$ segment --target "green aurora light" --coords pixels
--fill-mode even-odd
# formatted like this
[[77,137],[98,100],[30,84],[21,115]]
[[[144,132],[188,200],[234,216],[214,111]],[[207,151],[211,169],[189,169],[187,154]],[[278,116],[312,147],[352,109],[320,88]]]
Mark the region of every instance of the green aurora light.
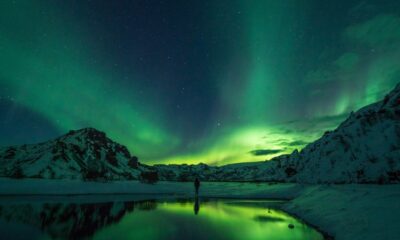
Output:
[[[194,74],[179,75],[183,80],[177,83],[166,77],[166,73],[154,67],[155,76],[149,77],[138,64],[126,60],[122,67],[113,61],[118,57],[107,55],[107,44],[113,44],[113,40],[102,40],[98,32],[108,30],[100,24],[99,29],[92,29],[87,16],[78,11],[74,12],[69,4],[63,5],[48,1],[18,1],[0,2],[0,100],[14,103],[1,116],[11,113],[14,105],[22,106],[49,121],[61,134],[69,130],[90,126],[106,132],[112,139],[125,145],[145,163],[206,163],[218,165],[246,161],[264,160],[299,149],[335,127],[352,111],[381,98],[400,80],[400,13],[390,6],[378,8],[363,17],[350,17],[333,16],[329,19],[319,16],[320,23],[314,19],[318,12],[333,14],[317,1],[249,1],[244,0],[205,4],[213,10],[202,12],[204,18],[187,30],[190,34],[210,28],[200,44],[209,57],[215,49],[215,58],[207,62],[194,60],[190,66],[190,56],[195,60],[200,51],[196,48],[190,53],[171,54],[161,59],[162,63],[181,58],[186,60],[177,63],[178,69],[188,67],[187,72],[195,71],[199,65],[209,65],[209,84],[200,85]],[[212,105],[202,107],[209,110],[210,115],[200,111],[192,98],[200,89],[204,92],[199,101],[212,99]],[[172,97],[192,88],[189,96],[180,100],[175,112],[168,106],[176,104]],[[175,13],[161,12],[155,22],[183,14],[178,7]],[[149,32],[154,35],[163,31],[150,24]],[[131,34],[131,45],[139,44],[139,36]],[[363,12],[356,0],[348,7]],[[170,35],[176,34],[178,39],[183,30],[171,30]],[[189,121],[193,115],[198,116],[200,124]],[[325,25],[331,32],[317,33]],[[8,136],[3,135],[1,143],[6,145]],[[190,106],[183,112],[178,109],[185,104]],[[157,58],[150,54],[153,46],[147,46],[150,58]],[[129,69],[129,76],[122,72],[125,67]],[[146,23],[141,22],[134,25],[139,28]],[[128,11],[127,16],[139,17]],[[164,93],[171,85],[173,90]],[[185,82],[189,87],[181,87]],[[4,127],[19,128],[13,125]]]

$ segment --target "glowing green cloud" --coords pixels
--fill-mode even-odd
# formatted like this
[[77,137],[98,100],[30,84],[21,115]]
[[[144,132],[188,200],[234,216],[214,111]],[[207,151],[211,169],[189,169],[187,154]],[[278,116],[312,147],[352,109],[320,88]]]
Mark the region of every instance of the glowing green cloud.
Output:
[[[295,149],[300,150],[307,144],[321,136],[323,132],[334,129],[347,115],[339,115],[341,116],[327,117],[288,122],[280,124],[261,125],[259,126],[255,125],[238,127],[230,129],[224,129],[225,134],[217,134],[221,137],[215,137],[214,141],[208,143],[203,149],[187,154],[177,155],[162,159],[158,159],[157,162],[178,164],[183,163],[196,164],[201,162],[216,165],[220,165],[243,162],[250,162],[267,160],[280,155],[290,153]],[[254,151],[266,152],[269,154],[254,154]]]

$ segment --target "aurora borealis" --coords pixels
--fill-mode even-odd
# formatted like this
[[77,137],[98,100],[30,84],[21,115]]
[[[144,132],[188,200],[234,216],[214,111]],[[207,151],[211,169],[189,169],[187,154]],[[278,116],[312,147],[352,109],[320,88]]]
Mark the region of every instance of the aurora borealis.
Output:
[[396,0],[302,1],[248,0],[193,1],[56,1],[44,0],[32,1],[0,1],[0,145],[8,145],[41,142],[71,130],[91,126],[107,133],[110,138],[126,146],[145,163],[206,163],[219,165],[237,162],[263,160],[301,148],[336,126],[352,111],[380,99],[400,81],[400,2]]

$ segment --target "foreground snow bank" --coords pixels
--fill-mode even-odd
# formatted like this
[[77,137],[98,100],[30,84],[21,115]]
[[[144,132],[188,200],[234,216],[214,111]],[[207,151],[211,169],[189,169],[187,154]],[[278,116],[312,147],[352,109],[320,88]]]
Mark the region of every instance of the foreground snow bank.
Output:
[[[312,185],[290,184],[248,183],[208,183],[202,183],[200,195],[204,197],[233,198],[263,198],[286,199],[290,200],[282,206],[284,210],[301,218],[332,236],[337,240],[399,239],[400,235],[399,221],[400,209],[400,185],[359,185],[355,184],[345,185]],[[134,199],[139,199],[169,197],[192,197],[194,193],[193,183],[161,182],[154,185],[143,184],[136,181],[123,181],[106,183],[59,180],[28,179],[18,180],[0,178],[0,199],[7,199],[6,195],[39,195],[43,194],[52,195],[107,194],[100,197],[94,196],[97,201],[110,201],[109,196],[115,196],[111,199],[124,199],[132,194]],[[116,194],[128,194],[124,196],[116,196]]]
[[298,197],[289,202],[284,206],[284,210],[299,216],[306,221],[316,226],[338,240],[379,239],[400,239],[399,217],[400,211],[400,185],[344,185],[322,186],[309,186]]

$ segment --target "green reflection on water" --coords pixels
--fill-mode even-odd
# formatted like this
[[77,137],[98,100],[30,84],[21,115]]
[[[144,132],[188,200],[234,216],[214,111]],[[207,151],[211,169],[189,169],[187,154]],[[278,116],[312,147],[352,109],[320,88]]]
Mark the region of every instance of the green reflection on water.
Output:
[[[281,211],[271,208],[274,204],[272,202],[258,201],[243,201],[221,200],[199,201],[180,201],[146,202],[137,205],[134,212],[128,213],[119,223],[103,228],[94,235],[94,239],[211,239],[289,239],[294,240],[298,239],[317,240],[323,239],[322,235],[312,228],[291,216]],[[295,228],[289,229],[288,224],[293,224]]]
[[[2,239],[133,239],[185,239],[244,239],[248,240],[257,239],[292,239],[322,240],[323,236],[312,228],[282,211],[276,210],[282,202],[271,201],[204,199],[179,199],[135,201],[127,201],[116,195],[113,201],[105,202],[99,201],[105,196],[96,196],[95,200],[87,198],[72,199],[68,198],[51,198],[35,197],[31,198],[23,197],[0,198],[0,235]],[[294,224],[294,229],[288,228],[288,224]]]

